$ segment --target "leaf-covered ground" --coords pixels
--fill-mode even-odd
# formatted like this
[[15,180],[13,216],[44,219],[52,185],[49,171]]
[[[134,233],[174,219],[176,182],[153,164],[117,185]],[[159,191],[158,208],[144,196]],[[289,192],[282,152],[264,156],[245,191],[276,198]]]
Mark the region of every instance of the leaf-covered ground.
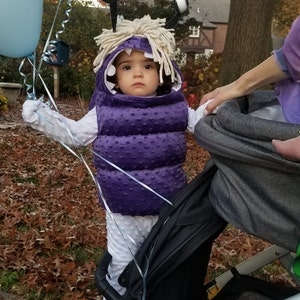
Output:
[[[96,265],[106,245],[106,233],[104,213],[98,204],[94,183],[81,161],[58,143],[25,126],[21,117],[21,103],[0,114],[0,261],[0,278],[1,290],[0,299],[100,299],[95,288],[93,277]],[[251,256],[270,245],[229,226],[216,241],[213,249],[208,274],[217,274],[222,272],[234,264]],[[208,153],[196,144],[192,136],[188,134],[188,154],[185,169],[190,180],[200,172],[209,157]],[[64,115],[77,119],[84,115],[85,109],[81,103],[73,99],[57,100],[58,108]],[[285,284],[294,284],[278,263],[269,268],[265,268],[259,276]],[[88,147],[82,153],[92,169],[91,154]]]

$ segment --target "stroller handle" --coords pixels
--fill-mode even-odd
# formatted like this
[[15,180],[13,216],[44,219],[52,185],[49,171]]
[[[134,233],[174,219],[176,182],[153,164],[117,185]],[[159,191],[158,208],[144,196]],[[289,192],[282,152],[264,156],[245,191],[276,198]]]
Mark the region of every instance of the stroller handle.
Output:
[[108,266],[112,258],[110,254],[106,251],[103,256],[100,263],[98,265],[95,273],[96,285],[98,292],[102,295],[108,300],[118,300],[122,299],[122,297],[109,283],[106,278],[106,276],[108,272]]

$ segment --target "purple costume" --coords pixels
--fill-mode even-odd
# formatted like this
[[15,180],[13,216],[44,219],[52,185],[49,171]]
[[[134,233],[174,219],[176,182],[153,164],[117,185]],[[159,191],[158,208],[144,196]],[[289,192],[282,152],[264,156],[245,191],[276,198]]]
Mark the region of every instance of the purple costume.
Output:
[[[128,48],[151,53],[151,48],[146,38],[132,37],[115,49],[104,61],[97,73],[96,86],[92,99],[90,108],[96,107],[98,127],[98,135],[93,145],[96,153],[119,167],[146,185],[165,198],[169,197],[185,185],[186,179],[182,166],[186,153],[185,130],[187,126],[187,105],[181,90],[172,89],[169,94],[159,96],[139,97],[120,94],[115,94],[107,88],[105,70],[118,53]],[[158,215],[164,200],[107,163],[95,154],[94,161],[97,172],[97,179],[102,189],[106,202],[112,212],[130,216]]]
[[281,68],[289,77],[278,82],[276,86],[276,93],[280,103],[282,107],[283,113],[287,122],[300,124],[300,17],[298,17],[293,23],[290,31],[285,40],[284,44],[282,48],[274,52],[275,57]]

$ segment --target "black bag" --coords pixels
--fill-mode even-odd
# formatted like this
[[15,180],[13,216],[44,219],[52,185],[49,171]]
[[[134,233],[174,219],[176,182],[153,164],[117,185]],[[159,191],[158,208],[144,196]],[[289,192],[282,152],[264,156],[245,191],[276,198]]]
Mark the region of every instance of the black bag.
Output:
[[[165,205],[160,214],[159,220],[152,229],[149,235],[136,255],[134,260],[126,268],[119,278],[120,284],[125,287],[127,291],[125,295],[121,296],[109,286],[105,278],[107,271],[107,266],[110,259],[109,255],[105,256],[105,260],[100,262],[97,268],[95,275],[96,284],[98,291],[108,299],[140,299],[146,289],[147,299],[153,299],[152,294],[159,284],[176,269],[182,265],[208,241],[215,238],[225,227],[227,223],[218,215],[212,207],[209,200],[208,192],[211,181],[217,169],[211,161],[207,163],[204,171],[174,196],[171,200],[175,206]],[[145,275],[143,279],[141,272]]]
[[135,299],[134,295],[140,295],[143,290],[144,283],[141,277],[140,269],[147,277],[146,284],[148,297],[159,282],[187,259],[207,240],[211,237],[220,233],[225,228],[226,223],[215,211],[211,206],[207,192],[216,169],[211,161],[206,166],[204,171],[200,174],[190,183],[174,196],[173,201],[174,206],[165,205],[161,212],[158,222],[154,226],[142,247],[135,256],[135,260],[130,263],[121,275],[119,279],[120,284],[126,287],[129,294]]
[[[272,283],[247,275],[239,274],[237,270],[233,268],[232,271],[234,276],[212,300],[281,300],[286,299],[295,295],[299,293],[300,291],[295,288],[290,287],[286,287],[278,284]],[[300,293],[299,295],[300,300]]]

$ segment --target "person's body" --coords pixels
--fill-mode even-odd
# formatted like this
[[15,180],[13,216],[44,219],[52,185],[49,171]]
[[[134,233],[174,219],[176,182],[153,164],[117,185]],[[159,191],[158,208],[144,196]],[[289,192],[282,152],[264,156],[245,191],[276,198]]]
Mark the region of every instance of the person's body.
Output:
[[[270,57],[260,64],[247,72],[235,81],[227,85],[218,88],[213,91],[206,94],[201,99],[200,104],[203,104],[212,99],[210,103],[207,104],[205,114],[209,114],[225,101],[249,94],[255,90],[269,83],[276,83],[275,91],[281,107],[285,120],[290,123],[300,124],[300,35],[300,16],[293,23],[290,31],[285,40],[282,48],[274,51]],[[300,137],[289,141],[284,141],[274,140],[273,144],[279,153],[288,157],[300,160]]]
[[[116,32],[105,30],[96,39],[100,51],[94,62],[96,75],[96,85],[90,104],[90,110],[83,118],[77,121],[66,118],[40,101],[26,100],[23,106],[23,119],[27,124],[66,145],[80,147],[93,143],[94,163],[97,173],[96,177],[101,189],[99,200],[106,209],[107,233],[107,249],[112,258],[108,268],[107,280],[114,289],[122,295],[126,290],[117,283],[119,275],[133,257],[157,220],[160,209],[167,199],[186,185],[186,178],[182,165],[185,160],[186,149],[185,132],[188,122],[188,108],[181,87],[182,80],[180,72],[173,60],[173,53],[175,42],[172,32],[164,28],[164,20],[152,20],[148,16],[132,21],[123,20],[118,24]],[[194,292],[190,289],[188,295],[197,294],[199,289]],[[123,170],[115,169],[108,161]],[[176,300],[176,288],[172,297]],[[130,177],[134,177],[140,184]]]

